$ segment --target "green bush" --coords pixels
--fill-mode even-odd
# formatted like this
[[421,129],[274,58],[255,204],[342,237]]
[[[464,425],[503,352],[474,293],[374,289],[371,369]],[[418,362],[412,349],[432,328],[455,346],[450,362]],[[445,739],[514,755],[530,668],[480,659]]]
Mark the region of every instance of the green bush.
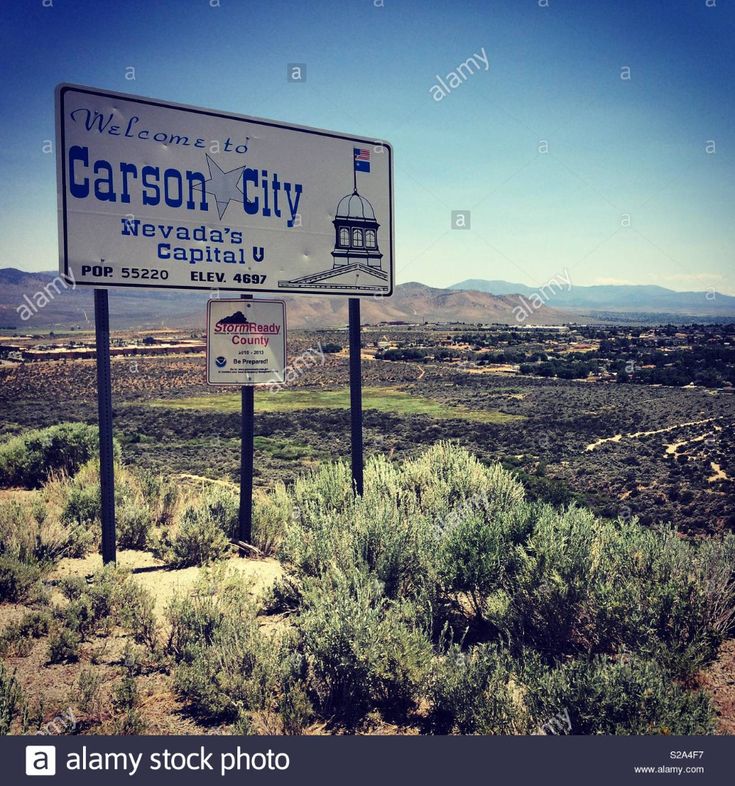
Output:
[[[443,442],[402,465],[375,456],[366,463],[364,496],[355,498],[346,464],[326,464],[298,479],[290,490],[281,485],[256,500],[253,540],[264,553],[277,553],[287,571],[267,601],[268,612],[289,614],[289,633],[267,637],[241,587],[203,590],[173,606],[167,653],[173,660],[177,690],[193,712],[211,722],[227,722],[248,733],[299,733],[317,716],[354,727],[373,711],[401,722],[417,707],[428,706],[427,725],[437,733],[527,733],[535,730],[570,733],[699,733],[711,730],[712,710],[701,694],[689,690],[692,676],[715,657],[719,645],[732,630],[735,607],[735,535],[693,544],[671,530],[644,528],[636,521],[608,521],[580,507],[559,508],[526,501],[522,485],[501,466],[485,466],[461,448]],[[223,554],[236,524],[237,500],[227,489],[213,489],[186,505],[171,527],[170,551],[181,564],[203,564]],[[472,640],[473,646],[444,645],[455,638]]]
[[424,633],[413,625],[411,610],[407,614],[404,604],[387,601],[375,579],[356,572],[347,575],[334,571],[320,579],[310,579],[305,586],[302,609],[297,624],[306,666],[307,683],[318,707],[325,714],[353,724],[371,710],[378,709],[392,716],[401,716],[415,705],[420,687],[428,670],[432,647]]
[[147,545],[153,523],[150,511],[139,499],[122,498],[121,504],[117,506],[116,520],[117,540],[119,548],[143,550]]
[[54,517],[46,515],[46,507],[35,499],[30,504],[14,500],[0,502],[0,554],[14,558],[21,562],[46,566],[64,556],[81,556],[89,539],[87,531],[82,528],[68,526]]
[[229,540],[236,535],[238,524],[239,500],[233,490],[211,483],[197,499],[185,505],[170,530],[166,533],[159,550],[161,554],[178,566],[207,564],[224,556],[229,549]]
[[406,463],[403,469],[403,486],[416,494],[421,510],[434,518],[441,526],[457,508],[480,507],[486,510],[508,510],[524,501],[524,488],[507,470],[498,465],[486,466],[465,449],[447,442],[440,442],[427,449],[414,460]]
[[94,715],[98,714],[101,706],[100,693],[102,683],[102,679],[101,675],[91,668],[84,668],[80,672],[77,682],[77,704],[82,712],[90,715]]
[[51,621],[51,616],[47,612],[32,611],[25,614],[21,619],[6,626],[0,635],[0,656],[11,654],[23,656],[29,653],[34,641],[48,634]]
[[179,496],[179,489],[173,480],[146,472],[140,475],[138,479],[144,503],[150,512],[155,526],[166,527],[172,523],[175,509]]
[[0,735],[9,735],[14,719],[23,712],[24,704],[23,694],[19,684],[14,674],[9,674],[4,665],[0,662]]
[[71,662],[75,662],[79,660],[79,651],[81,640],[79,633],[63,624],[55,630],[49,637],[48,658],[49,663],[54,664]]
[[[462,527],[473,514],[478,527],[483,528],[488,517],[509,517],[523,502],[523,488],[501,467],[485,467],[463,449],[442,442],[401,468],[381,456],[372,457],[366,464],[364,497],[355,499],[351,494],[349,474],[341,463],[323,466],[298,481],[294,486],[292,499],[280,504],[286,532],[280,551],[282,558],[301,575],[319,576],[335,565],[343,571],[360,564],[378,577],[389,597],[411,597],[426,605],[436,605],[441,572],[448,583],[469,591],[470,572],[478,567],[458,564],[472,555],[461,551],[461,538],[471,534]],[[503,538],[514,543],[522,541],[526,521],[514,523]],[[494,527],[496,539],[502,535],[502,524],[488,523]],[[485,573],[492,568],[485,553],[478,557],[486,562]],[[486,531],[475,536],[487,540],[492,534]],[[495,544],[496,551],[504,548],[504,542]],[[477,588],[478,601],[484,588]]]
[[688,678],[714,657],[718,646],[732,623],[734,550],[731,539],[699,548],[681,539],[672,530],[652,530],[641,527],[636,521],[614,522],[596,519],[591,512],[574,507],[562,512],[545,506],[535,508],[532,532],[523,546],[513,574],[499,588],[487,595],[483,614],[518,648],[532,647],[550,662],[572,655],[584,653],[611,654],[631,651],[661,661],[675,677]]
[[600,544],[598,536],[601,526],[591,512],[577,509],[559,512],[549,507],[536,508],[532,531],[513,576],[489,601],[487,615],[517,647],[531,646],[551,659],[596,647],[599,630],[595,624],[594,584],[599,574]]
[[441,574],[445,587],[452,592],[465,593],[478,617],[488,614],[487,601],[493,594],[511,587],[516,575],[523,565],[525,556],[524,545],[531,531],[533,523],[530,506],[520,502],[514,509],[493,512],[474,506],[465,506],[453,512],[451,524],[445,527],[439,557]]
[[146,609],[151,614],[152,600],[147,592],[137,585],[127,572],[111,565],[96,572],[89,583],[81,578],[66,579],[60,582],[60,589],[70,603],[60,613],[65,627],[76,634],[80,639],[87,639],[94,635],[109,632],[114,625],[128,627],[137,637],[139,631],[150,630],[141,623],[146,616]]
[[40,578],[41,570],[37,565],[21,562],[12,556],[0,555],[0,602],[19,602],[25,599],[33,587]]
[[224,556],[229,547],[229,542],[219,525],[204,508],[187,507],[182,511],[177,530],[171,542],[171,561],[178,566],[197,565],[207,564]]
[[522,700],[522,693],[514,680],[511,669],[512,661],[509,657],[491,646],[482,644],[471,648],[466,652],[456,645],[448,646],[446,654],[435,660],[428,685],[428,693],[430,704],[429,720],[431,728],[435,733],[481,734],[486,735],[528,733],[531,722]]
[[113,694],[112,706],[116,714],[113,725],[114,734],[129,736],[137,736],[145,733],[145,725],[138,709],[140,702],[137,685],[133,676],[127,672],[116,687]]
[[297,478],[294,484],[292,492],[295,508],[302,517],[317,518],[322,514],[344,510],[352,504],[353,496],[351,471],[345,462],[322,463],[314,470]]
[[235,722],[244,714],[264,709],[272,704],[284,681],[283,666],[288,660],[278,641],[262,634],[256,616],[256,608],[245,587],[234,579],[219,579],[216,575],[193,596],[173,602],[169,610],[171,629],[168,649],[177,663],[174,672],[174,687],[193,714],[208,722]]
[[568,716],[571,734],[690,735],[709,734],[713,732],[714,713],[708,698],[700,691],[689,692],[673,683],[670,674],[657,663],[637,658],[627,658],[621,662],[611,662],[601,658],[590,660],[575,660],[550,670],[537,666],[529,668],[527,698],[530,712],[540,730],[552,717]]
[[252,532],[253,545],[257,547],[263,555],[268,556],[275,555],[282,543],[288,528],[295,516],[294,505],[290,495],[282,483],[277,483],[270,493],[257,496],[254,502]]
[[151,593],[131,579],[129,579],[121,585],[117,601],[119,609],[118,615],[121,625],[131,632],[136,642],[147,646],[151,652],[155,652],[158,641],[158,625],[154,612],[154,599]]
[[239,498],[234,489],[217,484],[209,484],[201,496],[200,507],[204,516],[215,524],[229,540],[237,534],[239,518]]
[[212,645],[215,632],[223,622],[224,612],[214,593],[198,591],[193,595],[184,599],[176,598],[172,601],[167,610],[170,626],[169,638],[166,649],[177,663],[189,663],[193,660],[195,647]]
[[100,489],[98,484],[81,487],[71,485],[61,516],[62,523],[72,526],[92,527],[100,522]]
[[53,472],[75,474],[83,464],[91,459],[98,451],[98,428],[82,423],[63,423],[58,425],[31,431],[19,436],[12,438],[0,446],[0,486],[23,486],[29,488],[39,488]]

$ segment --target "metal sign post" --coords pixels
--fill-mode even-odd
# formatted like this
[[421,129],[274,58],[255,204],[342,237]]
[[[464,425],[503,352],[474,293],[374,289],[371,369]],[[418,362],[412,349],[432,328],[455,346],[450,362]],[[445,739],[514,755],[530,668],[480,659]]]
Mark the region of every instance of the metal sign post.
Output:
[[110,369],[108,293],[106,289],[94,289],[97,381],[101,502],[102,544],[103,563],[107,564],[116,560],[116,542],[112,418],[111,374]]
[[360,310],[360,298],[349,298],[349,356],[350,380],[351,435],[352,471],[353,486],[355,493],[362,496],[363,492],[363,423],[362,400],[361,359]]
[[[241,542],[250,544],[252,537],[252,497],[254,462],[254,387],[250,385],[244,385],[241,389],[241,457],[240,480],[239,515],[238,537]],[[241,299],[247,300],[253,297],[249,294],[242,294]]]

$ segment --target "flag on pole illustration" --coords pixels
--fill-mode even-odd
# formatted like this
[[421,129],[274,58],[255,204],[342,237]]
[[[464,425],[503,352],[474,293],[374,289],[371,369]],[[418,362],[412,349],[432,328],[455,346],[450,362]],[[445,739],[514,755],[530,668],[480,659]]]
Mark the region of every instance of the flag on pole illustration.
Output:
[[354,154],[354,170],[362,172],[370,173],[370,150],[363,148],[353,148]]

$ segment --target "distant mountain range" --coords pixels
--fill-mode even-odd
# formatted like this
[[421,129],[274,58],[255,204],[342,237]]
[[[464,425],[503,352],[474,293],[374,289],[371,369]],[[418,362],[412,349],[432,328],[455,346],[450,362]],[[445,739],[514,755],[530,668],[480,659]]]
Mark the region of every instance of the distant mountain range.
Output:
[[[735,318],[735,298],[717,293],[713,299],[702,292],[677,292],[657,286],[592,286],[554,287],[544,305],[532,306],[537,289],[524,285],[502,281],[466,280],[447,289],[435,288],[414,282],[397,285],[391,298],[362,298],[361,314],[363,323],[396,322],[449,322],[527,324],[559,324],[567,322],[626,321],[691,321],[699,317],[711,319]],[[93,326],[93,294],[91,288],[64,289],[51,283],[58,278],[55,272],[32,273],[13,268],[2,268],[0,272],[0,327],[26,333],[38,331]],[[136,289],[114,289],[110,290],[111,328],[189,327],[197,332],[204,329],[207,291]],[[347,299],[343,297],[285,297],[288,307],[288,325],[297,328],[337,327],[347,324]],[[225,297],[234,297],[236,293],[223,293]]]
[[[72,326],[92,327],[94,315],[92,288],[80,287],[73,290],[50,284],[58,275],[54,272],[31,273],[13,268],[0,269],[0,326],[28,334],[40,330],[67,329]],[[361,315],[363,323],[375,324],[382,321],[423,322],[431,321],[516,323],[514,308],[518,307],[518,297],[432,288],[416,282],[397,285],[391,298],[362,298]],[[112,330],[121,328],[186,327],[199,331],[205,328],[205,305],[209,293],[200,291],[111,288],[109,299]],[[286,297],[289,327],[312,328],[342,326],[347,324],[347,299],[343,297]],[[526,324],[557,324],[580,319],[579,315],[543,306],[526,319]],[[223,297],[235,297],[237,293],[223,293]]]
[[[570,309],[587,313],[601,312],[675,314],[694,316],[735,317],[735,297],[715,292],[680,292],[654,285],[624,285],[568,286],[564,284],[553,288],[553,292],[547,301],[551,306],[561,309]],[[502,296],[516,294],[530,297],[540,289],[521,284],[498,280],[468,279],[451,286],[451,290],[470,290]]]

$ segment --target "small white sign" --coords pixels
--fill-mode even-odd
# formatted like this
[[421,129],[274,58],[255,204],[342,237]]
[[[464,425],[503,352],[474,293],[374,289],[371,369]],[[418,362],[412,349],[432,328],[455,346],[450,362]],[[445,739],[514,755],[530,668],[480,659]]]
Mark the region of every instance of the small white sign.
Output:
[[349,296],[393,294],[393,152],[387,142],[91,88],[64,84],[56,90],[60,270],[78,285],[200,289]]
[[212,385],[257,385],[284,382],[286,362],[286,303],[280,300],[240,299],[210,299],[207,305],[207,382]]

